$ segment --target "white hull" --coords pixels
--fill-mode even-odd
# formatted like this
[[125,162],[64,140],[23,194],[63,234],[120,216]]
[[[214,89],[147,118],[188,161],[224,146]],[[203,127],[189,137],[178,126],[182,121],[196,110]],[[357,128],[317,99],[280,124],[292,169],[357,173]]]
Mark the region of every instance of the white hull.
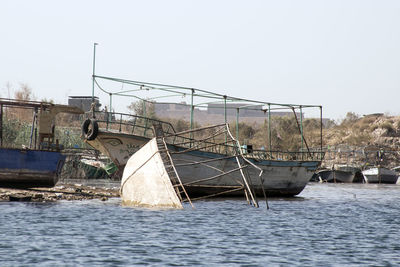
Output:
[[183,208],[181,203],[174,189],[170,179],[167,173],[157,147],[155,139],[149,142],[141,149],[130,158],[125,168],[121,182],[121,196],[123,205],[132,206],[167,208]]
[[95,140],[86,140],[86,142],[94,148],[98,150],[109,157],[116,165],[122,171],[130,157],[141,147],[145,144],[150,140],[149,138],[136,135],[120,133],[116,132],[107,132],[99,131],[99,132]]
[[396,184],[398,177],[398,176],[395,171],[388,169],[380,167],[375,167],[377,168],[373,168],[366,170],[362,171],[362,173],[367,183],[381,183],[392,184]]

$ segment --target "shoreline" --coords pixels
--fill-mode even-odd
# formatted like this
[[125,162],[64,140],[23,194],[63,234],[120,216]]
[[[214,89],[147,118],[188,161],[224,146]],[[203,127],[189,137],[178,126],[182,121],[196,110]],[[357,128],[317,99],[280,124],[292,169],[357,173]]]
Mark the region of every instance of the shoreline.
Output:
[[27,202],[54,202],[60,200],[82,200],[99,199],[102,201],[106,201],[112,198],[120,197],[119,188],[110,188],[91,186],[76,184],[61,183],[51,188],[36,187],[38,188],[16,188],[0,187],[0,202],[10,202],[14,201]]

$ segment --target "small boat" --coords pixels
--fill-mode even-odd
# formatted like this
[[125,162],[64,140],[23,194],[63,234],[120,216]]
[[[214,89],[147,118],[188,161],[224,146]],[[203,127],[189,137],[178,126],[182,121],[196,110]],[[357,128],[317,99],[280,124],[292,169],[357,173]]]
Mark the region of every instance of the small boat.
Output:
[[363,170],[362,173],[367,183],[377,183],[392,184],[396,184],[396,183],[398,179],[398,174],[393,170],[378,166],[379,167],[375,167],[365,170]]
[[79,169],[81,169],[84,173],[84,177],[87,179],[104,179],[108,178],[108,175],[105,169],[106,164],[105,163],[101,161],[96,159],[82,158],[79,163]]
[[[55,137],[54,133],[55,129],[56,115],[60,113],[80,114],[84,113],[81,109],[64,105],[58,105],[50,103],[7,99],[0,99],[0,186],[7,187],[52,187],[57,183],[65,161],[66,156],[62,154],[63,147]],[[20,148],[15,147],[15,143],[8,143],[5,137],[8,133],[4,125],[5,117],[4,110],[9,114],[16,114],[19,112],[28,116],[27,111],[32,111],[33,115],[33,119],[30,137],[23,141],[26,145],[22,144]]]
[[360,182],[359,179],[356,179],[358,173],[359,174],[361,170],[361,169],[353,166],[347,165],[335,165],[330,169],[323,169],[321,170],[316,173],[317,177],[314,177],[315,180],[324,182],[341,183],[347,183]]

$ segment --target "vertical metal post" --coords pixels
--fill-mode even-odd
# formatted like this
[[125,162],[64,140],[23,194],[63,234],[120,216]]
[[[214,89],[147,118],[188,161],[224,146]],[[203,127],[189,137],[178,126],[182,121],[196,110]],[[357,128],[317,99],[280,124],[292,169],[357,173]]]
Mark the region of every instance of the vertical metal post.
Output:
[[[31,130],[30,139],[29,148],[31,149],[32,147],[33,139],[35,131],[36,130],[35,127],[36,120],[38,109],[36,106],[34,109],[34,112],[32,120],[32,126]],[[36,141],[35,142],[36,144]]]
[[109,105],[109,120],[111,123],[112,119],[112,93],[110,93],[109,96],[110,96]]
[[300,106],[300,124],[301,140],[301,150],[302,160],[303,158],[303,145],[304,141],[303,130],[303,119],[302,106]]
[[109,108],[108,113],[107,111],[105,115],[106,117],[106,127],[107,131],[109,129],[109,125],[111,122],[111,118],[112,118],[111,114],[112,104],[112,93],[109,93]]
[[271,110],[270,104],[268,104],[268,127],[269,143],[269,153],[271,156],[272,147],[271,132],[271,114],[270,110]]
[[239,141],[239,113],[240,109],[238,108],[237,107],[236,122],[236,140]]
[[193,130],[193,122],[194,112],[193,99],[195,90],[193,89],[191,89],[191,107],[190,122],[190,130]]
[[[224,114],[225,126],[227,123],[227,117],[226,102],[227,97],[226,95],[222,96],[224,97]],[[225,131],[225,153],[227,153],[227,145],[226,147],[227,141],[227,134]]]
[[222,96],[224,97],[224,117],[225,125],[227,122],[227,117],[226,102],[227,96],[226,95]]
[[323,142],[323,126],[322,111],[322,106],[320,106],[320,156],[321,158],[320,158],[322,161],[322,156]]
[[145,121],[144,130],[144,136],[146,136],[147,126],[148,120],[146,116],[146,102],[147,101],[143,100],[143,116]]
[[[194,108],[193,101],[194,91],[195,93],[194,89],[191,89],[191,105],[190,122],[190,130],[193,130],[193,128],[194,120],[193,122],[194,116]],[[193,132],[190,132],[189,139],[190,137],[190,140],[194,139],[193,138]],[[192,146],[192,141],[191,140],[190,142],[190,149]]]
[[109,98],[110,96],[109,103],[109,110],[111,113],[112,109],[112,93],[109,93]]
[[94,103],[94,92],[95,76],[95,67],[96,51],[96,45],[98,45],[98,43],[94,43],[93,61],[93,65],[92,80],[92,103]]
[[119,132],[123,131],[122,130],[122,114],[120,114],[120,119]]
[[[36,116],[35,114],[35,127],[34,131],[35,129],[34,140],[34,148],[36,149],[38,148],[37,141],[37,132],[38,128],[37,117],[38,110],[36,108],[35,112]],[[39,142],[39,147],[40,147],[40,143]],[[40,142],[41,140],[38,141]],[[50,139],[49,142],[50,144]]]

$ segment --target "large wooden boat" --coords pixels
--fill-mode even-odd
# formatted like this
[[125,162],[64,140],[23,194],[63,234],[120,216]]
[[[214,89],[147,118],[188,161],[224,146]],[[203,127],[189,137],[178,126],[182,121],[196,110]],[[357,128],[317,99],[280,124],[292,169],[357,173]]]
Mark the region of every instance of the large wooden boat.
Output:
[[[229,188],[233,189],[226,195],[235,195],[242,178],[241,167],[237,167],[237,158],[238,152],[233,150],[242,149],[237,143],[239,132],[239,117],[242,111],[262,114],[264,122],[268,120],[268,130],[266,131],[267,147],[258,149],[249,145],[241,154],[241,158],[246,166],[253,166],[256,171],[246,167],[249,176],[262,181],[257,183],[249,177],[249,181],[254,182],[254,192],[259,195],[264,189],[268,195],[283,196],[293,196],[298,194],[302,191],[321,162],[324,155],[322,148],[322,106],[279,104],[236,98],[199,89],[126,80],[101,76],[93,75],[94,82],[106,93],[110,96],[110,106],[108,110],[112,110],[111,105],[111,97],[128,96],[131,91],[133,96],[143,102],[142,116],[105,112],[98,112],[93,108],[91,113],[82,125],[82,134],[87,143],[111,158],[122,173],[130,157],[146,144],[155,138],[160,138],[152,128],[154,124],[161,130],[165,145],[171,156],[170,160],[176,164],[177,172],[181,178],[183,186],[194,196],[218,194]],[[172,125],[167,122],[149,118],[146,112],[147,103],[152,98],[147,96],[139,96],[140,93],[149,93],[154,92],[165,92],[177,96],[181,99],[189,97],[190,106],[179,102],[179,105],[187,105],[182,109],[190,111],[190,131],[176,133]],[[272,139],[271,110],[280,112],[284,109],[288,110],[288,115],[292,114],[299,134],[296,138],[300,143],[298,151],[273,150]],[[195,106],[199,108],[212,108],[224,110],[220,113],[225,122],[219,126],[224,129],[225,136],[216,142],[214,136],[213,141],[204,139],[208,130],[219,128],[205,125],[199,128],[194,127]],[[320,111],[321,147],[314,149],[309,148],[303,133],[303,108],[315,108]],[[116,92],[112,92],[99,85],[100,79],[110,82],[122,83],[122,87],[132,86],[136,88]],[[228,122],[228,113],[236,115],[236,137],[227,138],[229,129]],[[208,99],[212,105],[201,103],[204,99]],[[262,171],[261,177],[256,173]],[[196,105],[196,99],[200,99]]]
[[[100,126],[107,126],[107,121],[100,120],[101,116],[97,116],[98,120],[91,120],[88,124],[95,125],[89,130],[83,127],[84,136],[90,135],[86,142],[110,157],[120,170],[124,169],[130,157],[151,140],[156,137],[155,130],[149,125],[158,124],[163,129],[167,144],[183,183],[189,192],[191,196],[198,196],[222,193],[228,188],[238,186],[237,180],[241,178],[231,146],[224,140],[218,143],[207,142],[189,137],[191,133],[205,129],[219,128],[212,126],[176,134],[171,124],[164,122],[139,116],[130,115],[133,119],[125,120],[124,125],[114,125],[114,131],[108,121],[108,129]],[[293,196],[298,194],[302,191],[321,162],[323,154],[319,152],[290,152],[258,150],[254,149],[250,150],[244,149],[244,157],[262,170],[263,187],[260,186],[258,170],[253,168],[249,168],[249,175],[255,179],[253,183],[257,195],[261,195],[263,188],[269,196]],[[228,173],[224,178],[212,179],[205,182],[194,182],[209,177],[215,176],[221,173]],[[228,195],[243,195],[241,191],[231,191]],[[208,163],[184,165],[184,162],[206,162]],[[227,128],[226,124],[218,126]],[[194,143],[201,143],[195,147]]]
[[[130,181],[137,184],[137,179],[147,179],[142,174],[148,172],[148,168],[161,170],[155,173],[168,173],[175,186],[182,186],[191,198],[210,195],[241,196],[247,187],[257,196],[263,196],[264,192],[268,196],[293,196],[298,194],[302,191],[321,162],[317,160],[313,160],[304,156],[303,160],[278,159],[272,160],[265,151],[253,151],[249,153],[241,148],[237,141],[230,135],[228,125],[216,125],[184,132],[184,134],[205,130],[211,134],[198,139],[185,138],[181,132],[151,139],[144,147],[139,150],[140,156],[133,155],[126,165],[121,185],[122,198],[128,201],[133,195],[125,192],[133,192],[133,187]],[[227,132],[229,140],[221,142],[209,140],[218,136],[222,137]],[[151,167],[147,167],[147,162],[151,162],[156,155],[160,158],[153,163]],[[286,156],[301,158],[302,155],[289,154]]]

